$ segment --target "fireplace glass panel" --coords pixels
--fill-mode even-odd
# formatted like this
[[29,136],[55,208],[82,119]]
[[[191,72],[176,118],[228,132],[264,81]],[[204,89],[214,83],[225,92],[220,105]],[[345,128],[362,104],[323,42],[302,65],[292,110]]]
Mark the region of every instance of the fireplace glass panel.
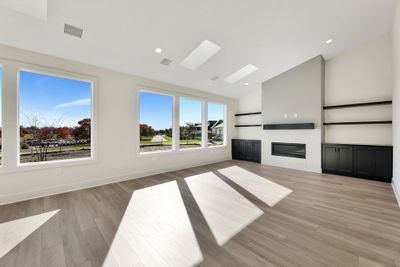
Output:
[[291,143],[281,143],[273,142],[272,145],[272,155],[289,157],[302,158],[306,158],[306,146],[305,144]]

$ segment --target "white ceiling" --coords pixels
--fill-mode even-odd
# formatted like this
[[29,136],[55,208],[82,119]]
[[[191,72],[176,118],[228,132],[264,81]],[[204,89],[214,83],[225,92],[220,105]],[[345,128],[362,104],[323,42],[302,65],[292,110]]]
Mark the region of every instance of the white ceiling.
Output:
[[[0,43],[90,64],[201,90],[238,98],[254,88],[259,88],[262,82],[315,56],[321,54],[327,59],[355,47],[390,30],[395,0],[144,0],[50,0],[48,4],[47,22],[0,7]],[[206,38],[223,48],[207,62],[194,71],[183,68],[178,64]],[[256,72],[233,85],[223,81],[226,77],[248,64],[252,64],[260,69]],[[64,22],[84,29],[83,38],[79,39],[63,34]],[[168,67],[159,64],[164,56],[174,61]],[[159,55],[153,51],[160,46],[164,51]],[[220,76],[219,80],[214,82],[210,80],[214,76]],[[331,38],[335,41],[328,45],[325,41]],[[245,81],[251,85],[245,86]]]

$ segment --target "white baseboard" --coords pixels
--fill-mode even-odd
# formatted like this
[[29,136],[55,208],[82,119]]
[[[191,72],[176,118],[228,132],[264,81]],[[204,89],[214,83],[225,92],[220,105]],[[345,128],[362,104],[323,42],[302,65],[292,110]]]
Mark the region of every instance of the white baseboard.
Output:
[[232,159],[228,157],[215,161],[209,161],[187,165],[183,167],[167,168],[161,169],[154,171],[127,174],[99,179],[95,179],[89,180],[82,182],[58,186],[45,188],[45,189],[38,190],[20,193],[3,196],[0,197],[0,205],[3,205],[27,200],[59,194],[74,191],[105,185],[113,183],[136,179],[140,178],[178,170],[196,167],[210,164],[225,161]]
[[396,187],[396,186],[394,182],[392,182],[392,187],[396,198],[398,203],[400,209],[400,192]]

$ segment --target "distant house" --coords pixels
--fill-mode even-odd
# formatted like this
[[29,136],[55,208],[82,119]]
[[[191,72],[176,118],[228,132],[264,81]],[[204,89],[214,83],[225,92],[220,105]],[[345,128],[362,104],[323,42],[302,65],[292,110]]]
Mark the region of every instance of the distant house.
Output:
[[[210,139],[218,140],[222,140],[223,138],[224,121],[222,120],[209,120],[208,123],[207,127],[208,137]],[[195,133],[196,136],[201,136],[202,123],[195,123],[196,130]]]
[[196,131],[195,133],[196,137],[201,137],[202,131],[202,124],[200,123],[195,123],[194,126],[195,124]]
[[217,140],[221,140],[223,139],[223,135],[224,121],[222,120],[213,120],[208,122],[208,138],[211,139]]

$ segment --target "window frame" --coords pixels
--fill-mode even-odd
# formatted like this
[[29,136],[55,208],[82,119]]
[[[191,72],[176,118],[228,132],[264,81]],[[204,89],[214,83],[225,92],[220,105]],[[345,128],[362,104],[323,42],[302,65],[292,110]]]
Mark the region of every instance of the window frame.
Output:
[[[207,116],[209,107],[208,106],[209,104],[213,104],[222,105],[223,107],[223,113],[224,111],[223,118],[224,127],[223,140],[223,144],[219,145],[211,146],[208,145],[208,132],[207,135],[207,148],[213,149],[227,146],[227,124],[228,126],[227,119],[227,106],[226,104],[215,101],[208,101],[207,104]],[[208,115],[207,117],[207,124],[208,122]]]
[[[176,113],[175,109],[176,105],[177,97],[169,92],[161,90],[157,90],[146,88],[142,88],[138,90],[137,95],[137,120],[138,118],[137,131],[138,136],[137,141],[138,143],[137,147],[139,155],[140,157],[149,155],[150,156],[160,154],[160,155],[167,154],[174,152],[178,150],[177,145],[175,141],[176,133],[175,127],[176,119],[175,113]],[[140,109],[141,105],[140,96],[141,92],[145,92],[146,93],[162,95],[163,96],[167,96],[172,98],[172,149],[168,150],[162,150],[146,152],[141,152],[140,149],[140,123],[141,125],[140,116]]]
[[[6,79],[13,79],[8,83],[16,83],[11,89],[15,89],[14,95],[15,99],[14,103],[15,107],[11,116],[16,118],[13,127],[9,127],[10,129],[4,128],[4,121],[2,121],[3,132],[6,131],[14,136],[15,140],[14,146],[9,142],[1,144],[10,148],[14,152],[8,154],[3,151],[2,158],[2,165],[0,168],[0,173],[8,173],[24,171],[48,169],[56,169],[64,167],[79,165],[87,165],[97,163],[98,159],[98,135],[97,130],[98,98],[97,93],[98,89],[98,80],[95,76],[42,66],[11,60],[0,58],[0,64],[3,68],[3,95],[2,99],[4,105],[4,85],[7,84]],[[81,81],[91,83],[91,156],[86,158],[69,159],[40,162],[24,163],[20,163],[20,76],[20,71],[24,71],[51,76]],[[4,68],[11,70],[11,74],[4,75]],[[5,112],[3,104],[3,119]]]
[[[137,125],[136,130],[138,136],[136,146],[136,158],[154,158],[160,156],[169,156],[173,154],[193,153],[197,153],[201,151],[205,151],[223,149],[227,149],[228,124],[227,117],[228,107],[226,103],[210,98],[177,92],[171,90],[161,89],[148,85],[136,84],[135,88],[136,92],[136,119]],[[172,150],[148,152],[141,153],[140,150],[140,92],[145,92],[170,96],[174,97],[173,98],[173,148]],[[224,144],[215,146],[208,146],[208,127],[202,127],[202,147],[198,148],[183,149],[179,149],[179,135],[180,113],[180,108],[179,101],[180,97],[197,100],[202,102],[202,121],[203,125],[208,125],[208,103],[211,103],[223,105],[224,109],[224,122],[226,122],[226,127],[224,133]]]
[[1,97],[0,98],[0,107],[1,111],[0,120],[1,131],[0,144],[1,144],[0,155],[1,160],[0,163],[0,172],[4,165],[4,150],[3,148],[4,144],[3,140],[4,132],[4,127],[3,123],[4,111],[3,102],[4,94],[3,96],[4,86],[4,67],[3,62],[0,58],[0,68],[2,72],[2,74],[0,77],[0,89],[1,87],[0,93]]
[[[205,147],[206,143],[205,142],[205,138],[206,140],[208,139],[207,135],[208,134],[204,135],[204,128],[208,129],[204,126],[204,110],[206,101],[199,98],[197,98],[193,96],[186,96],[180,95],[178,98],[179,103],[179,107],[178,111],[179,115],[179,122],[178,120],[179,126],[177,130],[178,130],[178,150],[181,151],[199,150]],[[181,148],[180,145],[180,116],[181,108],[180,103],[181,99],[196,101],[200,102],[201,108],[200,113],[201,111],[201,122],[202,126],[201,131],[201,145],[200,147],[188,148]]]

